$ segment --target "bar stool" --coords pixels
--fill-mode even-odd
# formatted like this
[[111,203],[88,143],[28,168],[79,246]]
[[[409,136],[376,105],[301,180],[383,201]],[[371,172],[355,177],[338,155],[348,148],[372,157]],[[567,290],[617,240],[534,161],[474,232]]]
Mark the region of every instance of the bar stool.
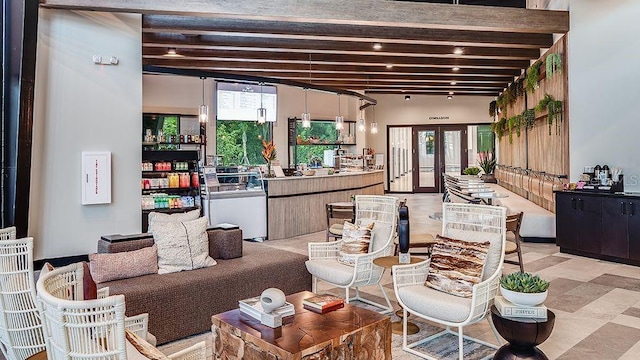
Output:
[[330,237],[334,239],[334,241],[342,238],[344,221],[349,221],[353,223],[355,222],[355,204],[348,202],[341,202],[339,203],[334,203],[326,204],[327,225],[326,236],[326,241],[330,241]]
[[520,271],[524,273],[524,269],[522,256],[521,245],[521,240],[519,232],[523,216],[523,212],[512,215],[508,215],[506,219],[506,231],[514,234],[514,241],[508,238],[506,242],[505,249],[505,255],[516,253],[518,257],[518,261],[505,259],[504,262],[512,264],[519,265]]

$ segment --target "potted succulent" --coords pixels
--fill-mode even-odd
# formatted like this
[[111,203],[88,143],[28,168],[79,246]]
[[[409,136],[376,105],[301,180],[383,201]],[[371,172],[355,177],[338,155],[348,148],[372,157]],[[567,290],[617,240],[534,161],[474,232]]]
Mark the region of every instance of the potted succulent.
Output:
[[537,275],[534,275],[530,273],[515,272],[513,273],[502,277],[500,283],[500,292],[503,297],[514,304],[524,306],[535,306],[543,303],[546,299],[548,292],[549,282],[544,280]]
[[480,168],[485,172],[481,177],[483,181],[491,183],[497,183],[494,173],[496,165],[496,160],[492,152],[487,151],[478,153],[479,161],[478,161]]
[[474,166],[472,167],[468,167],[463,170],[463,174],[466,175],[477,175],[481,172],[480,168]]

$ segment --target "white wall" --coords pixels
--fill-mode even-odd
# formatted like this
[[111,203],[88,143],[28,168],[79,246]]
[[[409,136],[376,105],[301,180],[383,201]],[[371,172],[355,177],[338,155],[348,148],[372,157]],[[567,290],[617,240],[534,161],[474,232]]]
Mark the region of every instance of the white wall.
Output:
[[[68,256],[95,252],[98,238],[102,235],[118,233],[126,234],[139,232],[141,219],[140,201],[141,127],[142,94],[141,83],[141,16],[137,15],[40,9],[38,29],[31,192],[28,234],[35,238],[35,259]],[[112,204],[81,206],[81,151],[112,151]],[[117,56],[120,60],[119,66],[102,66],[93,64],[92,55]]]
[[569,33],[568,42],[570,142],[570,179],[576,182],[585,165],[607,164],[611,167],[622,167],[625,175],[625,190],[640,191],[640,160],[638,148],[638,136],[640,129],[640,119],[638,115],[637,106],[639,95],[640,72],[636,69],[640,61],[640,2],[635,0],[602,1],[594,0],[571,1],[570,23],[571,29]]

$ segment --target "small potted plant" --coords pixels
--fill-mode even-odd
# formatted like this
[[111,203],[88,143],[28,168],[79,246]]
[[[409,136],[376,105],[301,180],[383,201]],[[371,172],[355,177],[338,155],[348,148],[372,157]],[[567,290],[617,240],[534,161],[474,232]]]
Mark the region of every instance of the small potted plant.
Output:
[[481,177],[483,181],[490,183],[497,183],[494,173],[496,165],[496,160],[492,152],[487,151],[478,153],[479,160],[478,162],[480,167],[485,172]]
[[546,300],[548,293],[549,282],[536,275],[529,273],[514,272],[501,278],[500,285],[500,291],[502,296],[507,300],[514,304],[524,306],[535,306],[541,304]]
[[463,174],[466,175],[477,175],[479,174],[481,170],[477,167],[473,166],[475,167],[468,167],[463,170]]

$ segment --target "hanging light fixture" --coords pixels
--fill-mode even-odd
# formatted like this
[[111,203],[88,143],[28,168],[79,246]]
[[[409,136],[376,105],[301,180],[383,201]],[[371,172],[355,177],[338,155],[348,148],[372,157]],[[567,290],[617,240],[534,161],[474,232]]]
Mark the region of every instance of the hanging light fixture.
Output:
[[378,132],[378,127],[376,122],[375,121],[375,106],[373,106],[372,109],[372,116],[371,129],[371,133],[373,134],[377,134]]
[[344,118],[345,117],[341,116],[340,98],[340,94],[338,92],[338,114],[335,118],[335,124],[336,130],[342,130],[344,126]]
[[208,107],[205,103],[205,81],[206,77],[200,77],[202,80],[202,103],[199,107],[199,122],[202,123],[206,123],[208,120]]
[[364,100],[361,99],[361,100],[360,118],[358,121],[357,127],[360,132],[365,132],[366,130],[366,125],[364,117],[364,109],[361,107],[364,106]]
[[[302,123],[302,127],[305,128],[310,128],[311,124],[311,118],[310,114],[308,110],[308,103],[307,98],[308,88],[304,88],[305,112],[301,114]],[[311,85],[311,54],[309,54],[309,82]]]
[[262,124],[266,123],[267,112],[263,105],[263,84],[265,84],[261,82],[260,85],[260,108],[257,109],[257,120],[258,124]]

